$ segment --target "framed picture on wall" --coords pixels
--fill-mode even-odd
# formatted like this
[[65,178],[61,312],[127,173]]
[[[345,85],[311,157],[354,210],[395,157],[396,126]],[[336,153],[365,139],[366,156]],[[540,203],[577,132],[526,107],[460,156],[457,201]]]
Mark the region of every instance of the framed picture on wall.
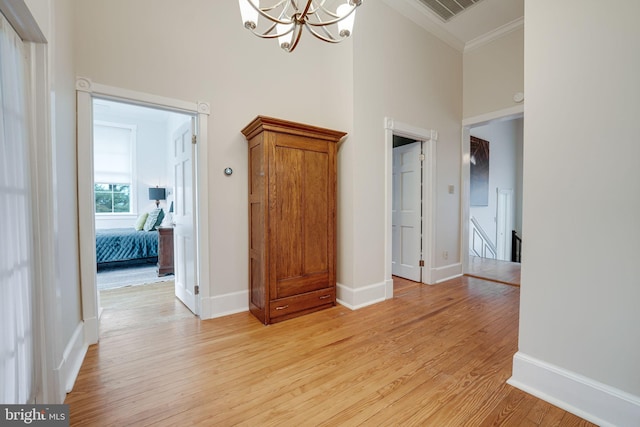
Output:
[[470,138],[470,206],[488,206],[489,194],[489,141],[485,140],[472,136]]

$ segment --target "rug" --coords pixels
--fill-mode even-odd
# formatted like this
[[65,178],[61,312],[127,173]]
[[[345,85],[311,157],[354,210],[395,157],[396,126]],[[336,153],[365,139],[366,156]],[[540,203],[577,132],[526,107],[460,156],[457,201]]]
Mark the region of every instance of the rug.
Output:
[[107,268],[102,270],[97,273],[97,286],[98,290],[112,289],[117,288],[169,281],[174,279],[173,275],[158,277],[155,265],[144,265],[142,266],[133,266],[121,268]]

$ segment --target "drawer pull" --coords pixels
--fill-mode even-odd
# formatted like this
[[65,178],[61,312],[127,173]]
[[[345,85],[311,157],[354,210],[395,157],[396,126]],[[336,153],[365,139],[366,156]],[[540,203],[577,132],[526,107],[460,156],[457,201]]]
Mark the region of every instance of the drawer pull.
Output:
[[320,296],[319,299],[326,299],[331,297],[331,295],[322,295],[324,296]]
[[274,308],[277,310],[283,310],[288,308],[290,306],[288,305],[283,305],[285,306],[281,306]]

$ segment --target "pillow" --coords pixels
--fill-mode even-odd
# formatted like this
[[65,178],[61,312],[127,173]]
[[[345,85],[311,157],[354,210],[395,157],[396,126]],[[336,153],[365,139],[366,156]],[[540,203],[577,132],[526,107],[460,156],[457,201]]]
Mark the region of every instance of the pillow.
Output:
[[165,214],[163,210],[161,208],[160,211],[158,215],[157,221],[156,221],[154,229],[155,229],[160,226],[163,221]]
[[144,213],[139,215],[135,223],[134,227],[136,231],[140,231],[144,229],[143,228],[148,216],[148,213]]
[[149,213],[143,227],[144,232],[145,231],[150,231],[155,230],[156,224],[158,220],[158,217],[162,211],[162,209],[155,209],[150,212]]

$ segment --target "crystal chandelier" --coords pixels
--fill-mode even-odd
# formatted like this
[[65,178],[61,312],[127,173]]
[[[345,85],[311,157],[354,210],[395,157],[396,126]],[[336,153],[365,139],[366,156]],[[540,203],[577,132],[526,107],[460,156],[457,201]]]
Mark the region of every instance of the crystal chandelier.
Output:
[[278,39],[280,46],[288,52],[292,52],[298,44],[304,27],[314,36],[326,42],[333,43],[338,43],[351,35],[355,18],[356,9],[364,0],[239,0],[239,4],[244,27],[250,30],[258,37]]

